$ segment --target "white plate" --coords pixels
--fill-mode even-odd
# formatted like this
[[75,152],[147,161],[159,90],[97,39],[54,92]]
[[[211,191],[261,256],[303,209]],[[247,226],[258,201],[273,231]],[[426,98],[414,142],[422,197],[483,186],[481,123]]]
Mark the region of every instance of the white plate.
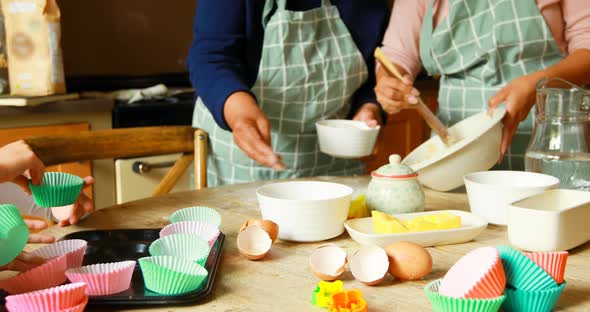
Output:
[[402,241],[407,241],[415,243],[425,247],[463,243],[470,241],[479,235],[486,227],[488,223],[481,217],[468,212],[456,210],[442,210],[438,211],[433,211],[393,215],[400,220],[408,220],[419,216],[435,214],[447,212],[461,217],[462,227],[455,229],[440,230],[417,232],[413,232],[394,234],[376,234],[373,229],[373,222],[371,217],[347,220],[344,224],[346,230],[354,240],[362,244],[374,245],[385,247],[393,242]]

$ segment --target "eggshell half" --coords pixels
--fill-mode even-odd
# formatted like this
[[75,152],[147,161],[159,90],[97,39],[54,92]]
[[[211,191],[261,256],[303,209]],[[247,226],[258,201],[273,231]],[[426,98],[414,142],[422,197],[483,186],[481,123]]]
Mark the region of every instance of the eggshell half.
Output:
[[258,260],[264,258],[270,249],[272,244],[272,241],[269,235],[261,226],[257,225],[251,225],[240,231],[237,237],[237,246],[240,254],[250,260]]
[[385,250],[377,246],[364,246],[357,250],[350,258],[350,268],[354,278],[369,286],[377,285],[383,281],[389,269],[389,259]]
[[432,258],[428,251],[419,245],[409,242],[394,242],[386,247],[385,250],[389,258],[389,273],[393,276],[401,280],[414,280],[421,279],[432,271]]
[[258,225],[262,227],[269,235],[271,239],[273,242],[277,239],[278,235],[279,229],[278,225],[272,221],[268,220],[254,219],[250,219],[245,222],[241,225],[240,231],[244,230],[247,227],[251,225]]
[[346,252],[335,244],[327,244],[318,247],[312,251],[310,258],[310,268],[313,274],[324,281],[333,281],[339,278],[344,271],[347,263],[347,256]]

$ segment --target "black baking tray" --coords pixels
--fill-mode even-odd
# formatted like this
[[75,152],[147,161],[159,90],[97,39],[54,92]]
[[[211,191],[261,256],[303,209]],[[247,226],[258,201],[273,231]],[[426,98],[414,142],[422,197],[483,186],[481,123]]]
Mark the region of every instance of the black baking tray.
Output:
[[[152,292],[145,288],[142,274],[138,262],[134,270],[130,288],[123,292],[107,296],[90,296],[88,306],[136,306],[179,305],[193,304],[205,298],[211,293],[220,262],[223,244],[225,238],[224,234],[220,233],[210,253],[205,265],[208,272],[208,277],[197,290],[178,295],[163,295]],[[151,243],[159,237],[159,229],[128,229],[124,230],[97,230],[77,232],[67,235],[62,239],[81,239],[86,240],[88,244],[84,259],[84,265],[99,263],[124,261],[129,260],[136,260],[143,257],[150,256],[148,250]]]

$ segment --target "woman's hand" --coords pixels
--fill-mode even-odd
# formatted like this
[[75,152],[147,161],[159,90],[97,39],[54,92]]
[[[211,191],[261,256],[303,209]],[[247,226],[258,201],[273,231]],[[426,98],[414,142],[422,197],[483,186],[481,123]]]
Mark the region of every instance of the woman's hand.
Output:
[[33,184],[40,184],[45,171],[45,167],[41,160],[39,159],[25,141],[21,140],[6,145],[0,149],[0,182],[12,182],[22,187],[26,192],[30,194],[30,191],[28,185],[30,180],[24,175],[27,171],[30,176]]
[[[361,107],[356,113],[353,118],[353,120],[362,121],[366,123],[369,127],[374,128],[382,125],[381,108],[377,104],[373,103],[364,103]],[[371,154],[371,155],[362,158],[362,160],[367,161],[373,160],[378,153],[378,144],[375,144],[375,146]],[[381,131],[378,135],[381,136]],[[378,137],[377,142],[380,141]]]
[[[410,108],[412,104],[417,104],[418,102],[419,91],[412,86],[412,82],[407,74],[404,77],[403,81],[389,75],[383,66],[379,66],[376,75],[377,83],[374,89],[377,96],[378,101],[386,112],[392,114],[397,113],[403,109]],[[402,73],[406,72],[398,66],[398,70]]]
[[282,170],[286,167],[280,156],[274,152],[271,146],[271,124],[254,99],[251,95],[245,92],[236,92],[229,97],[226,102],[224,108],[224,116],[230,128],[232,129],[234,142],[241,148],[244,153],[254,160],[263,165],[278,170]]
[[543,72],[537,72],[532,74],[520,77],[513,80],[492,97],[489,101],[489,108],[494,109],[502,103],[506,103],[506,113],[502,121],[504,125],[500,150],[503,157],[509,147],[521,121],[525,120],[535,102],[535,85],[543,76]]
[[[77,224],[84,215],[92,213],[94,210],[94,206],[92,201],[82,190],[79,195],[77,201],[72,205],[67,206],[63,207],[56,207],[52,208],[52,213],[55,218],[59,220],[59,225],[63,227],[66,226]],[[90,176],[84,177],[84,184],[83,189],[88,187],[94,184],[94,178]]]
[[373,103],[364,103],[360,108],[354,115],[353,120],[365,122],[369,127],[374,128],[382,124],[381,109],[377,104]]

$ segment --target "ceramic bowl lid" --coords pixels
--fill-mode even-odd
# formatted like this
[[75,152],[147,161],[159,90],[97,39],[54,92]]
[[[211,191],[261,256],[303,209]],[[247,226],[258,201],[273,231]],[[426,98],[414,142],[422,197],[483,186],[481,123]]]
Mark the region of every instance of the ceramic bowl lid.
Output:
[[416,177],[417,173],[413,171],[410,167],[401,163],[401,158],[398,154],[394,154],[389,157],[389,163],[372,172],[371,176],[382,178],[403,179]]

